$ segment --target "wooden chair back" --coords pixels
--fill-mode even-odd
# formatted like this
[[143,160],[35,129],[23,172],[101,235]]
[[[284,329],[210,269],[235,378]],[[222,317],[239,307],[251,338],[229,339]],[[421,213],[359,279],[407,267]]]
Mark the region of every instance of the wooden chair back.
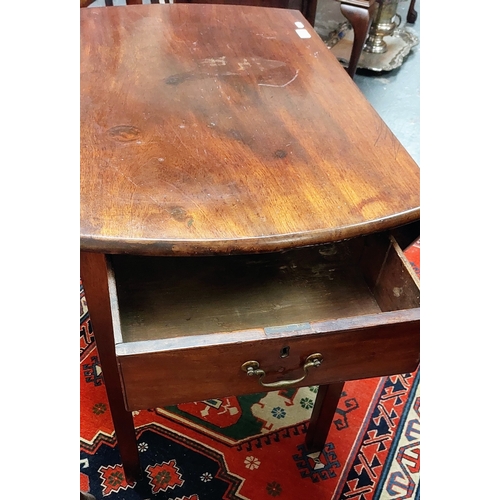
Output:
[[[314,26],[317,6],[317,0],[174,0],[174,3],[196,3],[219,4],[242,5],[293,9],[300,11],[312,26]],[[84,8],[92,5],[97,0],[80,0],[80,7]],[[126,0],[126,5],[142,4],[143,0]],[[112,6],[117,4],[115,0],[104,0],[105,6]],[[159,4],[161,0],[149,0],[153,4]],[[165,3],[169,3],[168,0],[165,0]]]

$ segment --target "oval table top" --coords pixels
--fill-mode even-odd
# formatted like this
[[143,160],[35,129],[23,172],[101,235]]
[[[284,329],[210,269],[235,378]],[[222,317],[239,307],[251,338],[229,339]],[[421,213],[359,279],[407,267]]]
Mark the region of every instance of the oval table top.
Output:
[[298,10],[203,4],[159,4],[81,9],[81,250],[149,255],[188,255],[274,251],[299,246],[332,242],[398,226],[419,219],[419,168]]

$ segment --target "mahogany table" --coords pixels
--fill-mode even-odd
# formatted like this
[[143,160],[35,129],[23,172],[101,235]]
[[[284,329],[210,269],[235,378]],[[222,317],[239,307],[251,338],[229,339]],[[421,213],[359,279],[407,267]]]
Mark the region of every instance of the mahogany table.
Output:
[[154,4],[81,10],[81,273],[122,460],[128,481],[136,480],[141,472],[131,411],[292,386],[320,385],[306,438],[307,448],[321,451],[345,380],[414,371],[419,361],[419,284],[401,249],[414,237],[419,218],[419,169],[299,11],[227,5]]

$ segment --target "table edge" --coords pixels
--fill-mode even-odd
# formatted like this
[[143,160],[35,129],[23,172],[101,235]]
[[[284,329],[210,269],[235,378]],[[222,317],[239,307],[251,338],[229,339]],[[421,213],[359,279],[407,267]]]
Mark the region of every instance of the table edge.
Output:
[[297,233],[280,234],[257,237],[246,237],[230,239],[172,239],[122,238],[106,236],[80,235],[80,250],[86,252],[93,252],[109,254],[126,254],[158,256],[183,256],[249,253],[259,253],[272,252],[305,246],[335,242],[395,228],[416,221],[420,219],[420,206],[413,209],[374,221],[366,222],[340,227],[314,230]]

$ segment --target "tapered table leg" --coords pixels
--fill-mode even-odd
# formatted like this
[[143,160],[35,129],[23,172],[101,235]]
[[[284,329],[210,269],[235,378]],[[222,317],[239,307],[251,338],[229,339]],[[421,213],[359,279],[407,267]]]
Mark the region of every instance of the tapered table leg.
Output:
[[418,15],[417,11],[415,9],[415,0],[411,0],[407,14],[407,23],[408,23],[412,24],[416,22]]
[[96,500],[96,498],[92,495],[89,493],[84,492],[80,492],[80,500]]
[[366,40],[371,23],[377,6],[374,0],[370,0],[363,6],[347,3],[341,0],[341,12],[352,26],[354,34],[352,49],[347,72],[353,79],[364,44]]
[[344,381],[332,384],[319,386],[318,392],[305,439],[305,446],[308,451],[314,452],[323,450],[333,419],[336,409],[344,387]]
[[125,475],[128,482],[137,481],[141,476],[141,470],[132,413],[125,409],[115,352],[115,347],[111,314],[111,309],[108,286],[106,260],[103,254],[96,253],[82,252],[80,257],[81,277],[100,361],[103,376],[118,445],[123,464]]

